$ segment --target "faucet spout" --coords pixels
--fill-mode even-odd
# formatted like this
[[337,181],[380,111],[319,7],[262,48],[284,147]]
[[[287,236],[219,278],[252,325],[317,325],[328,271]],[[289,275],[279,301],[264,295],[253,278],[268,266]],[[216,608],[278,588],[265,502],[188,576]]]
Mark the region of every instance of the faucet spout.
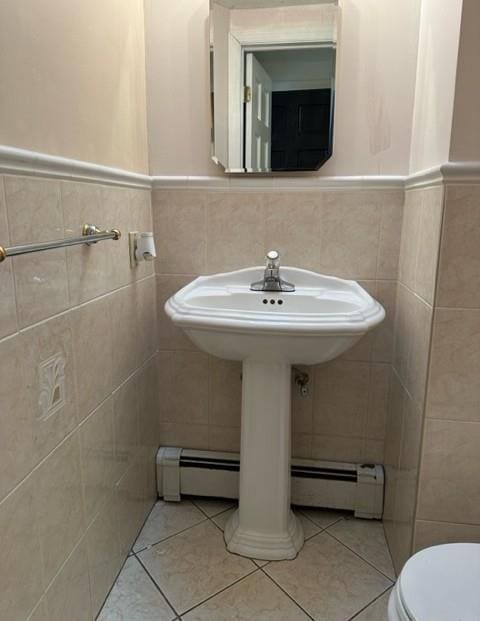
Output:
[[282,279],[280,275],[280,254],[275,250],[270,250],[266,256],[266,265],[263,280],[252,283],[250,287],[251,291],[272,291],[291,292],[295,291],[295,286],[292,284]]

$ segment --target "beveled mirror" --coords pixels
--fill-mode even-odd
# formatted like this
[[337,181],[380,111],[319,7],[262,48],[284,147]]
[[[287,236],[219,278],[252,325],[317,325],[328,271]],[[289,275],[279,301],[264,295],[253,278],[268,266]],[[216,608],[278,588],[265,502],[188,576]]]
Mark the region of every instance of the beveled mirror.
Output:
[[316,170],[332,156],[335,94],[335,71],[337,28],[337,2],[316,0],[211,0],[210,12],[211,91],[212,113],[212,158],[229,173],[272,173]]

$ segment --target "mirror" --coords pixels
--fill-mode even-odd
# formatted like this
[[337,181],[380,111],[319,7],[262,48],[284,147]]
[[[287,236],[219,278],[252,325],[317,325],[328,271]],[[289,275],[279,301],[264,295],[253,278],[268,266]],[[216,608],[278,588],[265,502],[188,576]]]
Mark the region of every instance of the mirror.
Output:
[[331,156],[333,141],[337,15],[336,2],[317,0],[211,0],[210,9],[211,102],[212,108],[212,157],[215,162],[223,166],[228,173],[269,173],[318,170]]

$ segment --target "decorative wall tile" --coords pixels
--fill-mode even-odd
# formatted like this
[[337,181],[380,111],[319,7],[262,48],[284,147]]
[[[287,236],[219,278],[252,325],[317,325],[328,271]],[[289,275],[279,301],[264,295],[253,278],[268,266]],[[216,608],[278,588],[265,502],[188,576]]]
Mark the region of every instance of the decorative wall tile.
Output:
[[78,423],[76,400],[75,375],[72,330],[68,315],[61,315],[28,329],[20,334],[24,349],[23,364],[25,382],[25,391],[28,397],[28,408],[32,414],[36,462],[39,461],[55,448]]

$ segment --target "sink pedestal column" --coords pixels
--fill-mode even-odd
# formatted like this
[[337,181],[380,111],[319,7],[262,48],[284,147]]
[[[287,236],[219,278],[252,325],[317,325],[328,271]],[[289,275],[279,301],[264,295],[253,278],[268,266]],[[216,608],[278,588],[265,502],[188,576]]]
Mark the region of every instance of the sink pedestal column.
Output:
[[240,475],[239,508],[231,517],[225,528],[225,540],[229,551],[245,556],[265,560],[293,559],[302,547],[304,539],[302,528],[290,507],[291,409],[290,401],[291,383],[291,367],[286,363],[245,360],[243,366]]

